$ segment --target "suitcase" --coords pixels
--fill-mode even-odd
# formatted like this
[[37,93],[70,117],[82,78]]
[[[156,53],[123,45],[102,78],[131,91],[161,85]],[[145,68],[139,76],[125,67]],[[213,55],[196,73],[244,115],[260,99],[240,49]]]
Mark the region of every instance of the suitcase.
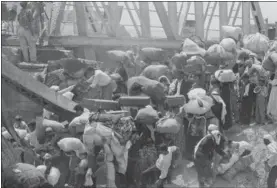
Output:
[[94,99],[90,99],[84,98],[81,102],[80,104],[84,107],[89,109],[91,111],[108,110],[112,110],[117,111],[115,110],[120,110],[120,109],[119,105],[117,101],[108,100]]
[[131,107],[144,107],[148,105],[150,105],[150,97],[144,96],[123,96],[119,98],[119,104],[120,106]]
[[185,97],[183,95],[179,95],[177,96],[166,96],[166,101],[165,101],[168,106],[169,107],[171,108],[176,107],[180,107],[184,105],[185,103]]

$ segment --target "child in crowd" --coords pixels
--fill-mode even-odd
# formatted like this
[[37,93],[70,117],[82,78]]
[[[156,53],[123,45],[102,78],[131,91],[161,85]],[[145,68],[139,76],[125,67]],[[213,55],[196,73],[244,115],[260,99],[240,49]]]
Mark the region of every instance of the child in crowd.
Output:
[[176,146],[172,146],[168,147],[164,144],[161,144],[159,148],[160,148],[160,154],[158,159],[156,162],[156,166],[160,171],[161,173],[159,179],[156,183],[156,187],[159,188],[163,188],[164,186],[164,184],[169,175],[168,176],[168,172],[170,168],[172,163],[172,159],[173,153],[174,152],[178,149],[177,148]]
[[264,125],[265,123],[266,105],[266,99],[268,95],[268,89],[266,85],[266,82],[264,77],[260,77],[259,82],[259,84],[256,89],[258,90],[253,92],[257,93],[256,94],[256,102],[255,115],[256,123],[259,124]]
[[240,116],[240,120],[243,125],[250,125],[252,115],[253,104],[255,99],[255,95],[254,91],[255,85],[254,83],[250,83],[249,75],[245,74],[242,79],[243,79],[244,85],[243,83],[244,91],[242,95],[241,112]]
[[86,175],[88,168],[88,160],[87,158],[88,156],[86,152],[82,153],[81,154],[80,152],[79,157],[81,160],[77,167],[75,169],[75,187],[78,188],[83,188],[85,184],[86,180]]

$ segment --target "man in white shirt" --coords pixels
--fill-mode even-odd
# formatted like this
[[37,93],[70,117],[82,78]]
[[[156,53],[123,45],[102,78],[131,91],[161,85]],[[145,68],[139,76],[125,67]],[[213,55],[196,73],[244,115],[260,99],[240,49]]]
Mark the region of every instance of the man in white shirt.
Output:
[[95,70],[94,68],[90,67],[89,67],[85,73],[85,77],[89,80],[86,81],[92,84],[89,86],[96,89],[99,88],[100,90],[100,99],[111,100],[112,98],[112,93],[114,89],[114,87],[112,83],[112,80],[109,75],[104,72],[100,70]]

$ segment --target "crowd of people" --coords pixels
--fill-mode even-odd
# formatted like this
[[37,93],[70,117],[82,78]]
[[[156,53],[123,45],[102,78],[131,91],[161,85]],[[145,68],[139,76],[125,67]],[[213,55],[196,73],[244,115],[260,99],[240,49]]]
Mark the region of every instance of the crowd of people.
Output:
[[[277,122],[277,61],[276,57],[277,49],[276,42],[260,53],[241,48],[241,39],[235,33],[231,36],[226,36],[219,44],[215,44],[205,50],[201,43],[185,38],[181,51],[168,60],[159,60],[165,52],[160,49],[151,48],[152,57],[134,51],[130,53],[112,51],[114,59],[120,65],[116,72],[111,74],[91,66],[70,71],[71,77],[70,83],[66,78],[66,66],[60,74],[60,69],[43,76],[36,75],[36,79],[50,87],[54,91],[70,100],[76,101],[78,93],[75,86],[82,80],[89,84],[89,89],[82,91],[88,98],[120,101],[124,96],[131,102],[137,100],[143,102],[150,98],[149,104],[140,108],[126,108],[130,116],[110,114],[103,112],[92,112],[80,105],[75,105],[76,117],[71,121],[59,122],[60,116],[45,109],[41,117],[27,124],[17,115],[14,128],[20,137],[28,143],[34,152],[34,158],[39,158],[40,162],[22,156],[21,162],[1,170],[4,176],[3,187],[11,187],[11,183],[18,182],[16,178],[20,176],[27,182],[25,187],[71,187],[82,188],[95,187],[103,184],[107,187],[147,187],[149,183],[161,188],[170,179],[172,170],[180,166],[180,162],[184,157],[191,162],[188,168],[194,166],[198,175],[199,187],[212,187],[217,174],[225,176],[232,166],[250,156],[252,148],[251,143],[231,141],[226,134],[234,126],[246,127],[255,125],[260,126]],[[270,169],[267,184],[269,188],[273,188],[276,180],[276,169],[277,143],[273,137],[266,136],[262,139],[271,156],[266,161]],[[27,27],[28,23],[25,19],[29,17],[29,13],[23,9],[27,4],[21,3],[23,16],[19,17],[23,37],[27,38],[33,35]],[[148,75],[146,68],[138,74],[131,75],[127,69],[142,61],[146,67],[153,66]],[[2,129],[2,135],[14,144],[15,148],[19,147],[11,137],[6,129]],[[29,176],[23,173],[31,169],[37,176],[33,174]],[[182,102],[178,104],[172,105],[169,100]],[[76,60],[66,60],[69,65]],[[57,80],[53,81],[51,76],[56,75]],[[217,49],[213,55],[211,48]],[[128,98],[128,96],[137,96],[138,98]],[[251,159],[246,162],[250,167]],[[23,52],[25,59],[28,52]]]

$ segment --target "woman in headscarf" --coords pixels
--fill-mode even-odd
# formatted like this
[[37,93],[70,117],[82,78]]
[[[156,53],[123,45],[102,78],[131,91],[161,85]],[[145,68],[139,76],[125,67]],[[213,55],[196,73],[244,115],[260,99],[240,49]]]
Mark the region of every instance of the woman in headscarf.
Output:
[[164,91],[167,96],[169,92],[169,90],[170,82],[168,78],[165,76],[160,76],[162,77],[158,77],[160,78],[158,79],[160,83],[162,83],[164,87]]

